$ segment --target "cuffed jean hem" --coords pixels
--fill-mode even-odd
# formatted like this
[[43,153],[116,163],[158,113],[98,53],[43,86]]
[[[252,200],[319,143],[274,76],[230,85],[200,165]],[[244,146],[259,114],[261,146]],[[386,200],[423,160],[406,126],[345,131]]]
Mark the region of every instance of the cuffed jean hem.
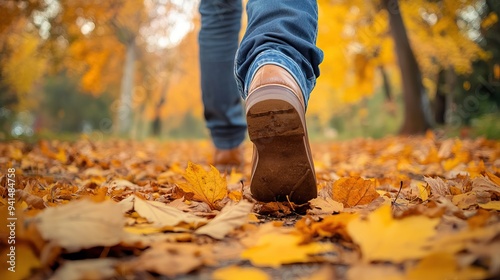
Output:
[[309,100],[310,94],[315,85],[316,78],[307,79],[305,78],[302,70],[296,62],[292,59],[280,52],[272,49],[268,49],[260,53],[252,63],[248,69],[244,82],[238,75],[235,68],[235,73],[238,87],[243,98],[246,99],[250,85],[257,71],[263,66],[269,64],[275,65],[283,68],[291,74],[300,87],[304,100],[306,108]]
[[246,127],[243,131],[231,134],[226,137],[216,136],[212,134],[211,136],[213,144],[217,149],[226,150],[235,148],[241,145],[245,139],[246,137]]

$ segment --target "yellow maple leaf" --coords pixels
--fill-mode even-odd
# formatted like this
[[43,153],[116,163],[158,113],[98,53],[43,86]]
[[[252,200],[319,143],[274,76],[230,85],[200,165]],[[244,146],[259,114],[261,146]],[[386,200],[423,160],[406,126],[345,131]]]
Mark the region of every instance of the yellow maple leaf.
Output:
[[247,280],[265,280],[270,279],[269,275],[261,270],[256,268],[246,267],[230,266],[215,270],[212,275],[212,278],[216,280],[230,280],[234,279]]
[[279,267],[283,264],[310,262],[314,260],[309,256],[334,250],[333,245],[328,243],[316,243],[300,244],[304,241],[300,235],[280,233],[270,233],[260,237],[255,246],[247,249],[242,253],[242,258],[249,260],[254,266],[275,267],[275,268]]
[[471,267],[459,268],[453,254],[449,253],[434,253],[424,258],[414,267],[408,270],[407,275],[407,279],[416,280],[424,279],[428,280],[453,279],[483,279],[487,277],[487,273],[484,269],[476,267]]
[[221,176],[218,170],[214,166],[210,166],[210,171],[207,171],[200,165],[189,162],[184,177],[187,180],[188,184],[180,184],[180,187],[185,191],[194,193],[194,199],[205,202],[209,205],[211,209],[218,209],[216,202],[223,199],[227,194],[227,182],[225,178]]
[[359,218],[350,222],[347,226],[347,230],[354,242],[360,246],[362,253],[363,261],[372,261],[376,260],[385,261],[390,261],[398,263],[406,260],[419,258],[425,256],[428,252],[423,248],[428,242],[429,238],[435,235],[435,227],[439,223],[439,219],[431,219],[424,216],[413,216],[400,220],[396,220],[392,218],[391,209],[389,205],[385,205],[368,215],[366,220]]

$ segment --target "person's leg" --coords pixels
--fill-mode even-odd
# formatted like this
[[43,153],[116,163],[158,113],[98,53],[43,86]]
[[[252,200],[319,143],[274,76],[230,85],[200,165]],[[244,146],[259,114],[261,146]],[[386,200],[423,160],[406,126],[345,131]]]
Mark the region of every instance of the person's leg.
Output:
[[319,75],[319,66],[324,54],[315,46],[317,30],[317,1],[305,0],[278,0],[274,1],[258,0],[249,0],[247,8],[249,21],[247,29],[237,54],[235,72],[241,94],[246,100],[246,114],[249,136],[255,147],[250,187],[253,197],[260,201],[288,200],[298,203],[305,203],[317,195],[316,182],[313,162],[309,145],[305,120],[305,110],[311,92]]
[[237,164],[238,159],[242,165],[242,154],[238,151],[228,152],[240,146],[246,136],[246,127],[241,100],[235,80],[233,71],[235,54],[238,46],[238,37],[241,25],[241,17],[242,9],[241,0],[202,0],[199,7],[201,18],[201,28],[199,34],[199,47],[201,78],[202,99],[204,106],[204,114],[207,126],[210,132],[212,140],[216,148],[215,165],[219,164],[221,160],[221,152],[223,164]]
[[278,0],[274,1],[258,0],[249,0],[247,7],[248,19],[248,26],[237,53],[235,71],[240,92],[243,98],[247,98],[249,86],[258,68],[266,64],[274,64],[284,68],[294,77],[301,88],[307,105],[310,93],[315,85],[316,79],[319,75],[319,65],[323,59],[323,53],[316,45],[318,12],[316,0]]

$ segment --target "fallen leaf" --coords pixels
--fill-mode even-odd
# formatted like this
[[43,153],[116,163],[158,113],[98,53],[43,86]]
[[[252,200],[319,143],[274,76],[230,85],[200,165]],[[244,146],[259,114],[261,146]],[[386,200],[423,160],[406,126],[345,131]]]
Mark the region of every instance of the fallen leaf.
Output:
[[472,189],[477,192],[483,191],[496,194],[496,195],[500,195],[500,186],[497,185],[493,182],[487,178],[483,176],[479,176],[481,177],[477,177],[472,180]]
[[228,267],[220,268],[214,271],[212,275],[212,279],[217,280],[231,280],[235,279],[242,280],[266,280],[271,279],[269,275],[260,269],[249,267],[230,266]]
[[254,266],[272,267],[276,268],[281,266],[282,264],[301,263],[314,261],[311,257],[313,255],[333,251],[334,249],[333,245],[329,243],[319,243],[315,242],[304,244],[302,244],[303,238],[299,235],[294,234],[270,233],[260,237],[257,242],[256,245],[243,251],[242,258],[249,260]]
[[208,245],[201,246],[194,243],[158,243],[153,245],[143,253],[136,259],[129,262],[121,264],[119,267],[125,271],[148,271],[171,277],[191,272],[195,269],[204,265],[213,265],[215,257],[212,251],[212,247]]
[[483,204],[478,204],[481,208],[485,209],[492,210],[500,211],[500,201],[490,201],[490,202]]
[[283,227],[283,222],[279,221],[272,222],[266,222],[257,226],[258,225],[250,224],[248,228],[245,224],[246,229],[245,234],[246,236],[240,239],[240,243],[247,248],[256,246],[257,243],[261,237],[271,233],[291,234],[294,230],[294,228],[287,227]]
[[494,213],[483,209],[478,209],[475,215],[469,218],[467,221],[469,228],[474,229],[484,226],[493,214]]
[[124,227],[124,231],[128,233],[140,235],[146,235],[158,233],[166,231],[171,232],[185,232],[189,231],[189,230],[182,227],[164,226],[164,227],[153,226],[149,224],[140,224],[138,225]]
[[336,201],[329,197],[326,198],[318,197],[309,201],[310,205],[312,209],[306,211],[310,214],[315,215],[320,215],[331,214],[341,212],[343,211],[344,207],[342,203]]
[[109,187],[114,190],[118,190],[127,189],[136,190],[140,188],[139,186],[127,180],[121,179],[116,179],[109,183]]
[[452,201],[452,203],[461,209],[468,209],[470,206],[475,205],[478,203],[477,198],[477,196],[475,192],[469,192],[467,193],[461,194],[453,196]]
[[376,260],[383,261],[390,261],[398,263],[411,259],[417,259],[427,254],[425,247],[431,237],[435,235],[435,227],[439,223],[439,219],[431,219],[424,216],[413,216],[398,220],[393,220],[390,206],[385,205],[368,215],[366,220],[358,218],[350,222],[347,226],[347,230],[354,242],[360,246],[363,260],[367,262]]
[[85,248],[89,248],[97,246],[113,246],[120,242],[124,233],[123,228],[125,220],[123,216],[121,207],[118,204],[111,201],[105,201],[101,203],[95,203],[89,200],[80,200],[70,202],[62,206],[46,208],[39,214],[32,219],[44,240],[48,240],[54,242],[69,251],[74,252]]
[[119,202],[118,201],[118,205],[122,208],[122,212],[125,213],[126,213],[133,210],[134,208],[134,202],[137,197],[135,195],[131,195],[127,197]]
[[133,208],[140,216],[145,218],[154,225],[159,227],[168,226],[176,226],[182,223],[185,223],[189,225],[193,228],[197,228],[207,222],[207,219],[200,217],[181,211],[176,208],[166,205],[163,203],[155,201],[147,201],[140,198],[134,195],[133,201],[134,203]]
[[[127,233],[120,244],[124,246],[133,247],[143,249],[151,246],[154,244],[165,242],[188,242],[192,241],[193,237],[191,233],[187,232],[172,232],[164,233],[140,234],[131,233],[127,232]],[[128,229],[125,230],[128,231]]]
[[396,266],[387,264],[377,265],[361,264],[357,264],[349,268],[347,272],[347,279],[352,280],[405,280],[404,274],[399,270]]
[[17,189],[15,193],[16,193],[16,197],[18,197],[24,201],[29,205],[37,209],[43,209],[45,208],[45,204],[43,199],[42,198],[35,195],[29,193],[29,192],[19,189]]
[[425,182],[428,184],[431,190],[431,194],[435,195],[436,196],[444,196],[449,195],[451,194],[450,189],[444,181],[440,178],[439,177],[435,178],[428,177],[424,177]]
[[415,280],[419,280],[423,279],[430,280],[453,279],[485,279],[488,274],[484,269],[477,267],[471,267],[459,268],[453,255],[449,253],[436,253],[427,256],[420,261],[415,267],[409,269],[406,275],[406,279]]
[[99,279],[109,279],[117,276],[117,272],[115,268],[117,261],[116,259],[104,258],[102,259],[92,259],[72,261],[68,261],[64,262],[62,266],[55,272],[51,279],[56,280],[76,280]]
[[500,254],[497,252],[500,252],[500,241],[495,241],[488,244],[470,246],[468,249],[477,259],[484,260],[482,263],[488,264],[489,268],[490,275],[500,275]]
[[174,200],[168,203],[167,205],[178,209],[179,210],[184,211],[188,211],[190,207],[185,201],[186,200],[182,197]]
[[237,172],[235,169],[232,169],[231,172],[227,178],[228,185],[232,185],[241,186],[241,181],[244,177],[242,173]]
[[431,252],[437,252],[456,253],[467,248],[468,245],[473,244],[481,243],[486,244],[496,237],[500,231],[500,224],[497,223],[486,227],[463,230],[456,233],[449,233],[443,234],[437,237],[428,244],[428,250]]
[[420,183],[417,184],[418,193],[418,197],[423,201],[427,201],[429,197],[429,189],[424,185]]
[[494,183],[498,186],[500,187],[500,178],[494,174],[490,173],[491,172],[486,172],[487,177]]
[[218,209],[216,202],[223,199],[227,194],[227,182],[225,178],[221,176],[218,170],[214,166],[210,166],[210,171],[206,171],[202,166],[189,162],[184,177],[188,182],[188,184],[180,184],[179,186],[185,191],[194,193],[194,198],[198,200],[206,202],[210,207],[212,209]]
[[[30,274],[32,269],[36,269],[41,267],[40,261],[34,253],[31,247],[29,244],[23,243],[17,243],[12,246],[16,249],[11,252],[11,246],[8,246],[6,241],[2,246],[3,247],[0,251],[3,260],[0,265],[0,279],[18,280],[25,279],[29,279]],[[13,255],[13,261],[14,262],[10,263],[11,259],[11,255]]]
[[275,202],[260,203],[256,204],[254,211],[260,214],[265,215],[271,215],[279,217],[287,215],[291,213],[292,211],[290,204],[287,202],[281,202],[273,201]]
[[249,222],[253,223],[257,223],[260,222],[259,218],[254,214],[256,213],[249,213],[248,216],[248,218],[247,218]]
[[312,233],[324,237],[331,237],[335,235],[339,235],[345,240],[352,240],[347,232],[347,225],[353,220],[360,215],[356,213],[341,213],[339,214],[325,217],[322,221],[314,223],[310,226]]
[[60,148],[58,149],[58,153],[54,154],[54,158],[64,164],[65,163],[67,162],[67,158],[66,151],[64,149]]
[[234,229],[246,223],[249,215],[253,207],[253,203],[251,203],[245,200],[241,200],[238,204],[234,205],[229,205],[223,208],[219,214],[212,220],[205,225],[199,228],[194,232],[197,234],[204,234],[216,239],[222,239],[230,232]]
[[350,177],[346,178],[341,178],[334,183],[333,188],[333,200],[343,203],[344,207],[352,207],[358,205],[364,205],[368,204],[380,196],[376,191],[374,182],[370,180],[366,180],[362,178],[356,177]]
[[242,192],[238,190],[233,190],[235,191],[231,191],[228,195],[228,197],[232,200],[237,202],[241,200],[243,196]]
[[332,266],[328,265],[324,265],[318,270],[312,274],[307,277],[310,280],[329,280],[336,279],[335,274],[335,272]]

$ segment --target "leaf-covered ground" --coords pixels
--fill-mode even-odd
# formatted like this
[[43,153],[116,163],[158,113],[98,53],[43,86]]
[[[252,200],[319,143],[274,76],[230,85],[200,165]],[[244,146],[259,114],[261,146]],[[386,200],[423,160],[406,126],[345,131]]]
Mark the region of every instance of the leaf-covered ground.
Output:
[[84,138],[76,142],[41,141],[33,145],[20,142],[0,143],[0,279],[151,279],[155,278],[202,279],[479,279],[500,277],[500,142],[481,139],[439,139],[430,133],[422,137],[318,143],[312,145],[318,181],[319,196],[305,205],[296,205],[286,202],[260,203],[252,200],[248,187],[251,152],[250,143],[246,143],[246,166],[243,173],[222,174],[208,165],[213,149],[208,142],[109,141],[93,142]]

